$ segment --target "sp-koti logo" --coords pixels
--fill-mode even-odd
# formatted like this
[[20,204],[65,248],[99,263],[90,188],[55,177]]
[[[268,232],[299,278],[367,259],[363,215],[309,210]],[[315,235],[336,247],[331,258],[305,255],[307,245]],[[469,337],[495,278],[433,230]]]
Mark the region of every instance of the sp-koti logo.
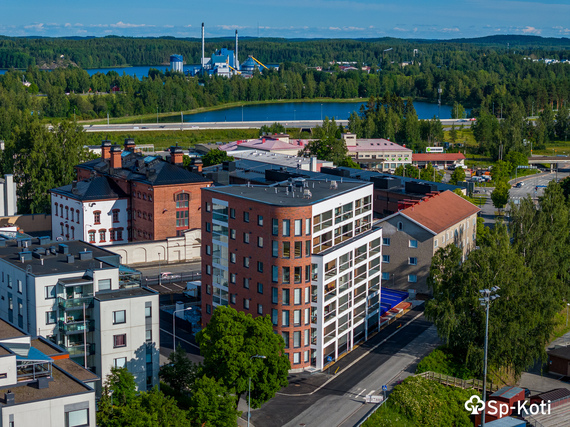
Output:
[[471,415],[476,415],[480,413],[483,409],[484,407],[484,403],[479,396],[475,395],[472,395],[465,403],[464,405],[465,409],[471,413]]

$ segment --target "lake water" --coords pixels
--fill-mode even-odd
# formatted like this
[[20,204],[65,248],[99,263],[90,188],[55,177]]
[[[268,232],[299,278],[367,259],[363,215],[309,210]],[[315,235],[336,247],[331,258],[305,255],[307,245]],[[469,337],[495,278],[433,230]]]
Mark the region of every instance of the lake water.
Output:
[[[234,107],[220,110],[188,115],[184,115],[184,122],[222,122],[229,121],[233,122],[246,121],[267,121],[284,123],[288,121],[301,120],[321,120],[326,117],[343,120],[347,120],[352,112],[360,110],[361,105],[365,105],[366,101],[360,102],[334,102],[326,103],[302,102],[292,102],[272,104],[252,105],[241,107]],[[414,102],[414,106],[420,119],[430,119],[438,115],[438,105],[424,102]],[[440,109],[440,119],[451,118],[451,106],[442,105]],[[466,109],[469,115],[470,110]]]

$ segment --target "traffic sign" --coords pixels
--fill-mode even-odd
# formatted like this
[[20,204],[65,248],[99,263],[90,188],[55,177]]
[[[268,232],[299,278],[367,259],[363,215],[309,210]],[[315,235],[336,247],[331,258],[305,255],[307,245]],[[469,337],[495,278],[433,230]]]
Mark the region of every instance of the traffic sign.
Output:
[[383,391],[387,391],[388,390],[387,385],[383,385],[382,388]]

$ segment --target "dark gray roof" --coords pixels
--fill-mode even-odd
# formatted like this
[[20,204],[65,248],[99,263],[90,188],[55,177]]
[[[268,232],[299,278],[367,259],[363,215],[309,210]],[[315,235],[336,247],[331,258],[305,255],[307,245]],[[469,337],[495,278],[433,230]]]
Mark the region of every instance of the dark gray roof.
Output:
[[142,297],[158,294],[158,292],[146,287],[135,287],[135,288],[104,291],[97,292],[95,296],[96,299],[102,301],[107,301],[121,299],[125,298]]
[[75,188],[73,186],[76,184],[72,184],[52,189],[51,191],[77,200],[88,201],[95,200],[125,198],[129,196],[110,178],[103,176],[99,176],[90,179],[77,182]]
[[[307,188],[291,186],[284,183],[274,186],[237,185],[203,188],[202,191],[210,191],[214,193],[224,194],[271,205],[286,207],[313,205],[328,199],[339,196],[350,191],[372,185],[371,183],[357,182],[345,182],[336,181],[337,188],[333,188],[331,180],[327,181],[322,180],[306,180]],[[310,198],[303,197],[304,190],[309,190],[311,194]]]
[[[47,244],[41,245],[33,243],[29,244],[27,248],[18,247],[16,240],[6,241],[6,247],[0,247],[0,259],[11,264],[15,267],[24,270],[30,268],[30,274],[36,276],[58,274],[67,274],[73,272],[83,272],[88,269],[111,268],[118,268],[120,260],[120,256],[109,251],[82,241],[51,242]],[[49,249],[53,246],[57,249],[59,244],[66,244],[70,254],[74,254],[74,263],[67,263],[67,255],[59,252],[52,254]],[[43,265],[39,257],[32,255],[31,259],[21,262],[20,251],[29,251],[33,253],[39,250],[47,253],[44,255],[39,255],[43,260]],[[92,252],[92,259],[80,260],[78,256],[78,252],[83,252],[85,249]]]
[[108,162],[100,158],[77,165],[77,167],[84,169],[97,171],[101,174],[116,176],[129,181],[136,181],[155,186],[191,183],[211,182],[199,174],[189,171],[183,167],[171,164],[160,157],[154,156],[146,156],[140,153],[134,153],[127,151],[123,151],[121,156],[122,164],[122,168],[111,170]]
[[533,396],[531,396],[531,399],[538,398],[544,401],[553,401],[564,398],[570,396],[570,391],[566,388],[558,388],[546,392],[537,394]]

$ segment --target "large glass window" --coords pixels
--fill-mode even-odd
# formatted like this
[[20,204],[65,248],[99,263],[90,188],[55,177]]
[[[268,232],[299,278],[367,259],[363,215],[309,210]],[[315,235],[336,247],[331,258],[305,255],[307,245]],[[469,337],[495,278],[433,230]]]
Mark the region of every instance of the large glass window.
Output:
[[72,427],[89,426],[89,421],[88,408],[72,411],[70,411],[65,413],[65,427]]
[[126,311],[124,310],[120,310],[122,311],[114,311],[113,314],[113,324],[119,324],[126,323]]
[[294,222],[294,230],[295,236],[301,236],[302,234],[302,220],[300,219],[296,219]]
[[290,220],[286,219],[282,221],[282,235],[286,237],[289,236],[290,236]]
[[[187,228],[189,224],[189,193],[180,193],[175,196],[176,204],[176,228]],[[227,221],[227,207],[226,209],[226,223]],[[214,211],[214,219],[216,214]]]

